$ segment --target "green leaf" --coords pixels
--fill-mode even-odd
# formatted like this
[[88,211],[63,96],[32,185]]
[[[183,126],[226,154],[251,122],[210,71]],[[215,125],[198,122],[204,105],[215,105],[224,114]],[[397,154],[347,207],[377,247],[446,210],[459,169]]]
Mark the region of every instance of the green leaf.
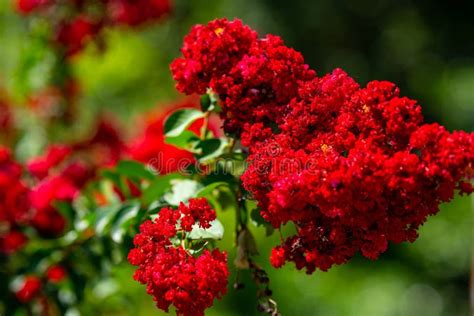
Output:
[[220,221],[216,219],[210,223],[211,227],[204,229],[200,227],[196,223],[193,227],[192,231],[188,233],[187,238],[195,240],[202,239],[208,239],[219,240],[223,238],[224,231],[224,227]]
[[67,219],[67,221],[71,226],[74,222],[76,217],[76,213],[72,205],[63,201],[58,201],[54,203],[54,205],[59,212],[63,217]]
[[180,135],[188,127],[196,120],[203,117],[204,113],[198,110],[194,109],[181,109],[172,113],[165,121],[164,126],[165,136],[170,137],[175,137]]
[[171,187],[171,180],[182,178],[181,174],[174,174],[170,174],[156,177],[153,181],[151,181],[148,187],[143,190],[142,195],[142,201],[148,205],[162,197],[165,192]]
[[228,182],[219,181],[210,184],[198,191],[196,194],[197,197],[205,197],[212,206],[217,212],[222,212],[227,211],[232,208],[236,208],[237,201],[231,187]]
[[117,282],[117,281],[111,278],[104,278],[106,279],[102,279],[94,285],[93,291],[94,297],[98,298],[99,299],[105,299],[118,292],[120,288],[120,287]]
[[82,232],[86,230],[92,226],[96,219],[96,216],[97,214],[93,212],[90,212],[82,216],[75,221],[74,226],[75,230],[79,232]]
[[153,216],[153,214],[158,214],[161,208],[169,206],[169,204],[162,200],[155,200],[157,201],[153,201],[148,207],[147,210],[146,210],[149,215],[150,213],[150,216]]
[[130,160],[124,160],[119,162],[116,169],[119,174],[130,178],[134,178],[152,180],[156,177],[155,176],[151,171],[146,168],[146,166],[139,162]]
[[196,147],[196,148],[200,150],[200,154],[198,155],[198,159],[200,163],[204,163],[208,161],[216,158],[224,154],[226,147],[227,149],[228,142],[224,139],[215,138],[211,139],[207,139],[200,142]]
[[120,200],[116,193],[114,189],[114,185],[116,187],[123,192],[122,186],[123,186],[122,182],[118,176],[118,180],[119,184],[117,185],[115,182],[111,181],[102,181],[99,183],[99,187],[100,191],[104,196],[106,201],[107,201],[107,205],[115,204],[120,203]]
[[124,206],[117,214],[114,218],[111,229],[111,237],[114,242],[119,243],[123,241],[124,236],[132,225],[134,220],[140,220],[138,217],[140,209],[140,205],[137,203],[133,204]]
[[197,197],[207,197],[211,195],[218,187],[223,186],[229,187],[229,184],[226,182],[215,182],[206,186],[199,190],[196,194]]
[[181,179],[172,180],[172,187],[171,191],[166,193],[164,196],[165,201],[171,205],[178,206],[182,202],[186,203],[189,199],[195,196],[198,191],[202,188],[202,184],[198,183],[197,181],[185,179],[179,180]]
[[193,152],[195,147],[199,142],[199,137],[194,133],[190,131],[186,130],[184,130],[180,135],[171,137],[166,137],[165,140],[166,143],[188,151]]
[[203,112],[206,112],[215,111],[219,110],[218,101],[218,96],[210,89],[208,89],[206,94],[201,96],[200,101],[201,108]]
[[104,179],[109,179],[112,183],[118,187],[122,186],[121,185],[120,175],[116,172],[112,170],[108,169],[106,169],[101,171],[101,177],[106,178]]
[[255,209],[252,209],[250,213],[251,213],[250,216],[252,223],[257,227],[265,224],[266,223],[262,216],[260,214],[260,210],[257,208],[253,208]]
[[212,104],[211,102],[211,98],[210,98],[209,94],[205,94],[201,96],[200,101],[201,108],[203,112],[207,112],[210,108]]
[[[208,241],[210,240],[198,240],[192,243],[191,244],[191,245],[187,250],[190,254],[195,255],[203,251],[210,242]],[[179,246],[179,245],[180,244],[176,245]]]
[[112,222],[112,221],[117,213],[121,210],[122,206],[123,205],[109,205],[111,206],[101,207],[97,209],[97,213],[95,225],[95,230],[97,234],[97,235],[102,236],[107,234],[110,229]]
[[74,294],[78,301],[81,301],[83,298],[87,283],[87,276],[83,273],[79,271],[76,269],[69,268],[67,274],[69,279],[71,280],[72,290]]

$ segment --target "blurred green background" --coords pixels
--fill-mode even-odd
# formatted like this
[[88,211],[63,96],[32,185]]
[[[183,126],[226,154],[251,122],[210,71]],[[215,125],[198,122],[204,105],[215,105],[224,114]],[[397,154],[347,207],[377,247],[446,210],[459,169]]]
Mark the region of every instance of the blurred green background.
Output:
[[[281,34],[288,45],[302,52],[307,62],[321,75],[337,67],[343,68],[362,85],[373,79],[396,81],[404,95],[419,100],[427,121],[436,121],[452,129],[474,130],[474,24],[471,9],[467,4],[437,1],[353,0],[338,1],[278,0],[183,0],[175,2],[174,12],[165,22],[139,30],[116,30],[107,32],[107,51],[102,53],[92,45],[74,63],[74,72],[80,80],[83,94],[80,100],[80,124],[61,132],[58,138],[87,131],[95,116],[102,111],[113,113],[119,118],[123,130],[131,136],[135,132],[133,117],[173,101],[178,97],[167,66],[178,54],[183,37],[193,24],[206,22],[217,17],[238,17],[261,33]],[[469,314],[469,284],[472,249],[472,219],[473,199],[457,198],[423,226],[417,243],[392,246],[377,262],[358,257],[346,265],[308,276],[289,265],[279,271],[271,268],[268,262],[269,251],[277,242],[276,237],[265,239],[263,230],[255,230],[261,255],[258,260],[269,272],[274,296],[283,315],[363,315],[464,316]],[[31,36],[32,23],[12,11],[9,0],[0,0],[0,87],[6,88],[14,101],[20,104],[29,93],[45,87],[49,79],[53,55]],[[87,301],[80,309],[82,315],[160,315],[142,286],[131,280],[132,268],[125,265],[112,270],[117,279],[99,285],[89,291]],[[228,295],[209,311],[209,315],[256,315],[255,288],[249,285],[238,293],[230,287]],[[222,243],[233,261],[232,234],[230,229]],[[230,228],[233,224],[233,213],[219,215]]]

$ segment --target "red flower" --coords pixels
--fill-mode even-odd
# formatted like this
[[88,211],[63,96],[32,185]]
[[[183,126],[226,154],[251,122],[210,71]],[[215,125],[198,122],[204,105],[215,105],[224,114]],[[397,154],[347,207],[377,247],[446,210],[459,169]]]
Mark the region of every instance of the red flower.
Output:
[[210,222],[216,219],[216,213],[211,207],[208,202],[205,198],[197,198],[195,199],[190,199],[188,206],[181,202],[179,207],[179,211],[184,215],[181,219],[181,227],[187,231],[191,231],[194,223],[198,222],[200,227],[205,228],[205,229],[211,227]]
[[247,26],[244,26],[240,20],[230,21],[226,19],[211,21],[207,26],[199,25],[194,26],[184,40],[184,44],[181,50],[183,57],[175,60],[171,65],[173,77],[177,82],[176,86],[178,90],[187,94],[194,94],[192,93],[204,94],[212,81],[217,78],[226,73],[236,65],[248,51],[257,38],[257,34]]
[[71,150],[68,146],[60,145],[53,145],[49,147],[44,155],[31,159],[27,164],[27,169],[31,174],[39,179],[43,179],[48,175],[51,168],[56,167],[62,162],[71,154]]
[[39,293],[41,289],[41,281],[38,277],[34,276],[26,276],[19,290],[17,290],[15,294],[18,300],[22,303],[27,303],[33,300]]
[[94,175],[93,169],[79,161],[73,160],[72,156],[79,154],[72,151],[71,147],[59,145],[50,146],[45,155],[32,159],[28,164],[29,171],[41,181],[37,182],[32,188],[29,193],[29,201],[33,210],[31,216],[31,223],[41,235],[48,237],[54,237],[59,235],[63,232],[66,225],[66,221],[56,208],[55,203],[60,202],[71,203],[78,195],[80,191]]
[[272,249],[272,250],[270,258],[270,262],[275,268],[279,268],[283,266],[285,264],[286,258],[285,253],[285,249],[282,247],[276,247]]
[[140,25],[151,21],[160,19],[164,15],[169,12],[171,8],[171,4],[169,0],[134,0],[136,1],[128,0],[108,0],[108,6],[110,17],[113,23],[134,26]]
[[27,238],[22,232],[13,230],[15,231],[11,231],[4,235],[0,235],[0,253],[7,254],[11,254],[15,252],[26,244],[28,240]]
[[42,235],[49,236],[57,236],[61,234],[65,227],[66,223],[64,218],[54,206],[54,202],[62,201],[67,202],[72,202],[74,198],[78,195],[79,189],[72,180],[63,176],[54,176],[45,179],[35,186],[30,193],[30,200],[34,211],[31,223]]
[[47,208],[51,206],[54,201],[62,201],[71,202],[74,198],[79,192],[78,189],[71,180],[65,177],[59,176],[54,176],[44,180],[32,189],[31,194],[31,203],[34,208],[42,210]]
[[135,27],[148,23],[161,20],[167,13],[171,11],[171,0],[101,0],[98,7],[94,6],[94,2],[76,1],[42,0],[15,0],[14,4],[17,11],[22,14],[27,15],[33,13],[37,13],[44,18],[52,21],[53,29],[54,34],[52,38],[64,52],[67,56],[71,56],[83,50],[88,42],[98,36],[106,25],[127,25]]
[[298,232],[272,251],[271,263],[279,268],[286,261],[293,261],[298,269],[306,268],[309,274],[316,269],[327,270],[334,264],[343,264],[360,251],[366,257],[374,259],[387,249],[389,242],[415,241],[418,228],[431,215],[436,213],[440,204],[453,198],[455,190],[468,194],[473,191],[469,181],[473,178],[474,152],[474,134],[459,132],[450,133],[438,125],[424,125],[420,107],[416,101],[400,96],[399,89],[391,82],[372,81],[363,89],[342,70],[338,69],[320,78],[305,64],[301,54],[286,46],[280,38],[270,35],[258,40],[255,32],[240,22],[222,19],[194,27],[185,39],[182,50],[183,56],[172,63],[171,69],[179,91],[202,94],[210,87],[221,99],[225,131],[241,136],[242,144],[250,148],[249,167],[242,177],[243,185],[258,201],[262,216],[276,228],[290,221],[295,223]]
[[98,33],[100,26],[96,23],[86,16],[77,16],[74,20],[70,21],[64,21],[60,26],[56,38],[57,43],[61,45],[65,49],[66,55],[70,56],[75,54],[82,50],[90,39],[94,37],[94,35]]
[[[154,297],[158,308],[168,311],[170,305],[175,305],[178,315],[204,315],[204,310],[212,306],[214,299],[222,297],[226,292],[228,278],[227,257],[225,253],[216,249],[212,251],[205,250],[197,258],[191,255],[182,247],[173,245],[169,238],[177,237],[177,228],[178,220],[192,215],[196,217],[192,222],[196,222],[205,227],[208,221],[215,219],[215,212],[209,208],[207,201],[201,199],[197,200],[190,200],[188,209],[183,203],[178,210],[166,208],[161,210],[155,222],[147,221],[140,226],[140,233],[135,236],[134,241],[135,248],[130,251],[128,258],[131,264],[139,266],[134,275],[134,279],[147,286],[147,292]],[[180,227],[186,231],[190,231],[191,227]]]
[[29,210],[30,206],[28,198],[29,190],[21,180],[22,167],[13,160],[9,152],[6,148],[0,147],[0,225],[3,229],[0,230],[0,252],[9,254],[15,251],[21,247],[26,243],[27,239],[25,235],[19,231],[19,226],[27,223],[29,219]]
[[41,209],[37,209],[31,221],[32,226],[44,237],[56,237],[62,234],[66,226],[66,221],[64,217],[60,214],[58,210],[52,207]]
[[282,40],[278,37],[270,35],[263,39],[257,39],[257,34],[247,26],[242,25],[240,20],[228,21],[224,18],[210,22],[207,26],[199,25],[195,26],[185,38],[182,50],[183,57],[175,60],[171,66],[174,78],[177,82],[177,89],[188,94],[195,93],[204,94],[207,88],[211,88],[221,96],[224,124],[224,129],[228,132],[240,134],[244,125],[260,122],[278,122],[288,108],[287,104],[297,93],[299,81],[306,81],[312,79],[316,73],[306,65],[301,54],[285,46]]
[[0,90],[0,127],[2,131],[2,133],[8,132],[12,127],[13,120],[11,110],[9,104],[6,100],[3,99],[2,93]]
[[50,2],[51,1],[45,0],[16,0],[16,10],[21,13],[26,15],[42,7]]
[[50,267],[49,267],[47,271],[46,272],[46,278],[49,282],[54,283],[58,283],[65,279],[65,278],[67,274],[66,270],[61,266],[59,265],[54,265]]

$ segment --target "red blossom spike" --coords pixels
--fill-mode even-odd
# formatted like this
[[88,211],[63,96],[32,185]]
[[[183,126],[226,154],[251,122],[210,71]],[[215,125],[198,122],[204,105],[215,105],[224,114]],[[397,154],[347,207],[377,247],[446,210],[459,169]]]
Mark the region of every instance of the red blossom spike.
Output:
[[452,199],[456,190],[462,194],[472,193],[474,154],[474,134],[464,132],[449,132],[437,124],[427,125],[423,123],[421,108],[416,101],[400,96],[400,91],[393,83],[375,80],[362,89],[357,82],[340,69],[319,78],[305,63],[301,54],[286,46],[280,38],[270,35],[257,40],[256,33],[240,22],[222,19],[194,27],[186,38],[182,51],[183,57],[176,59],[171,67],[179,91],[203,94],[209,87],[218,94],[222,104],[222,116],[225,130],[241,137],[243,145],[248,146],[250,165],[242,177],[243,185],[258,201],[262,216],[276,228],[293,221],[297,228],[297,234],[289,237],[272,252],[271,263],[278,268],[286,261],[293,261],[298,269],[306,268],[309,274],[317,268],[327,271],[332,265],[345,263],[358,252],[374,260],[387,249],[389,242],[414,241],[417,237],[417,230],[429,216],[438,212],[440,204]]
[[211,307],[215,298],[220,298],[226,293],[229,273],[227,266],[227,254],[216,249],[210,251],[206,249],[197,257],[192,256],[183,246],[174,246],[170,239],[178,236],[178,229],[189,232],[194,224],[198,224],[202,227],[209,227],[209,222],[215,219],[215,211],[211,209],[206,199],[190,199],[188,205],[182,203],[177,210],[166,208],[162,209],[155,221],[145,221],[140,228],[140,233],[134,237],[135,248],[130,251],[128,259],[131,264],[139,266],[134,275],[134,279],[147,286],[147,292],[153,296],[158,308],[168,311],[170,305],[174,305],[178,315],[191,316],[204,314],[205,309]]

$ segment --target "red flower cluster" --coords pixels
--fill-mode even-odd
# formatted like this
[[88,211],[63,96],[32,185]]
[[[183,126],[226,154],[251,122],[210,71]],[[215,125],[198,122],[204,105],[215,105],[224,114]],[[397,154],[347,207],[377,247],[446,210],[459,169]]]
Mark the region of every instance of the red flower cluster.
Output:
[[30,160],[27,166],[28,170],[40,181],[31,189],[30,196],[30,200],[33,211],[31,223],[41,235],[48,237],[60,235],[63,231],[66,223],[64,218],[54,204],[60,202],[71,202],[76,197],[80,190],[93,175],[90,169],[82,163],[68,160],[72,152],[69,147],[61,146],[51,146],[47,151],[45,155]]
[[138,270],[134,273],[134,279],[147,286],[147,292],[154,297],[158,308],[168,311],[170,305],[174,305],[178,315],[193,316],[204,315],[204,310],[212,306],[214,298],[219,298],[226,293],[228,279],[227,254],[216,249],[212,251],[205,250],[197,257],[192,256],[186,249],[173,243],[172,239],[186,238],[182,234],[190,231],[195,223],[204,228],[209,226],[209,222],[216,218],[215,211],[211,209],[206,199],[191,199],[188,206],[181,204],[178,210],[163,208],[154,222],[146,221],[140,226],[140,233],[135,236],[134,241],[135,248],[130,251],[128,258],[131,264],[138,266]]
[[0,87],[0,129],[2,132],[0,136],[0,143],[6,146],[7,145],[12,143],[16,139],[15,118],[13,108],[10,100],[6,92],[3,91],[2,87]]
[[223,19],[210,22],[207,26],[199,25],[193,27],[189,35],[185,37],[184,45],[182,49],[183,57],[175,60],[171,65],[173,76],[177,83],[177,89],[188,94],[194,93],[203,94],[208,87],[218,93],[222,103],[225,132],[240,134],[244,127],[261,122],[266,124],[275,123],[280,123],[281,119],[288,110],[288,104],[291,99],[296,96],[299,82],[313,79],[316,73],[306,65],[301,54],[290,48],[286,47],[280,37],[269,35],[262,39],[257,39],[257,34],[239,20],[229,21]]
[[25,244],[27,240],[26,236],[20,230],[20,226],[28,221],[29,215],[28,189],[21,179],[22,169],[20,165],[13,160],[10,153],[7,149],[0,147],[0,253],[9,254],[15,251]]
[[41,279],[36,276],[26,276],[22,283],[20,288],[15,292],[17,299],[22,303],[27,303],[31,301],[36,297],[37,297],[41,290]]
[[113,120],[102,118],[100,118],[95,128],[95,132],[89,138],[71,145],[75,153],[81,156],[82,160],[86,161],[93,169],[97,169],[101,167],[109,167],[113,166],[122,158],[126,151],[126,145],[124,142],[123,137],[117,127],[117,125]]
[[190,199],[187,207],[182,201],[179,206],[178,211],[183,215],[180,219],[180,224],[182,228],[186,231],[191,231],[193,226],[196,222],[199,223],[199,226],[205,229],[211,227],[210,222],[214,220],[216,216],[215,210],[213,210],[205,198],[198,198],[194,199]]
[[83,50],[86,44],[91,40],[99,33],[101,26],[99,22],[95,22],[93,19],[81,14],[71,20],[67,20],[61,21],[54,39],[54,42],[64,49],[67,56],[73,55]]
[[[40,300],[45,298],[41,293],[43,286],[43,281],[45,281],[56,284],[62,281],[66,278],[67,274],[66,270],[62,266],[58,265],[53,265],[48,268],[46,272],[45,279],[40,278],[36,275],[28,275],[23,278],[18,286],[14,291],[16,297],[20,303],[26,304],[36,299],[40,299]],[[48,302],[41,301],[42,305]],[[41,307],[44,308],[48,305]]]
[[3,100],[1,93],[2,93],[0,90],[0,129],[3,131],[8,131],[12,126],[12,116],[9,104],[8,103],[4,98]]
[[71,153],[71,149],[67,146],[53,145],[48,150],[44,156],[38,157],[33,159],[29,162],[27,167],[29,172],[34,176],[40,180],[46,177],[52,168],[58,165],[66,159]]
[[50,267],[49,267],[47,271],[46,272],[46,278],[49,282],[54,283],[58,283],[62,281],[66,278],[67,274],[66,270],[60,265],[54,265]]
[[169,0],[102,0],[89,2],[84,0],[69,0],[65,1],[55,0],[16,0],[16,8],[18,12],[26,15],[34,13],[42,14],[53,20],[53,25],[56,25],[54,41],[65,50],[66,55],[73,55],[81,51],[89,41],[98,35],[104,27],[109,26],[121,25],[138,26],[161,18],[171,10],[171,4]]
[[106,0],[107,4],[108,13],[113,24],[119,24],[133,26],[137,26],[160,19],[160,18],[171,10],[171,0]]
[[292,260],[299,269],[306,268],[309,274],[316,269],[327,270],[334,264],[345,263],[360,250],[365,257],[375,259],[388,248],[388,242],[414,241],[417,237],[417,230],[429,216],[438,212],[440,204],[453,198],[455,190],[465,193],[473,193],[472,185],[467,182],[474,177],[474,135],[464,132],[450,133],[437,124],[424,125],[420,107],[415,101],[399,95],[399,89],[390,82],[372,81],[363,89],[340,68],[323,77],[318,77],[305,65],[301,55],[283,44],[282,40],[271,35],[258,40],[255,33],[239,21],[229,21],[222,19],[194,27],[184,41],[183,57],[175,60],[171,68],[179,90],[188,93],[203,93],[209,86],[218,94],[222,102],[224,125],[227,131],[241,134],[243,144],[249,147],[251,164],[242,178],[244,186],[258,201],[262,216],[276,228],[293,221],[297,228],[297,234],[289,238],[272,252],[271,261],[276,268]]
[[0,253],[11,253],[23,245],[27,240],[26,236],[21,232],[21,226],[33,226],[39,234],[45,237],[54,237],[60,235],[64,230],[66,223],[64,218],[57,208],[57,202],[71,203],[90,178],[94,176],[94,171],[97,166],[85,164],[72,158],[73,152],[69,146],[54,145],[49,147],[44,155],[30,160],[27,164],[27,169],[34,180],[28,188],[22,180],[21,181],[23,169],[19,164],[13,161],[8,150],[0,147]]

